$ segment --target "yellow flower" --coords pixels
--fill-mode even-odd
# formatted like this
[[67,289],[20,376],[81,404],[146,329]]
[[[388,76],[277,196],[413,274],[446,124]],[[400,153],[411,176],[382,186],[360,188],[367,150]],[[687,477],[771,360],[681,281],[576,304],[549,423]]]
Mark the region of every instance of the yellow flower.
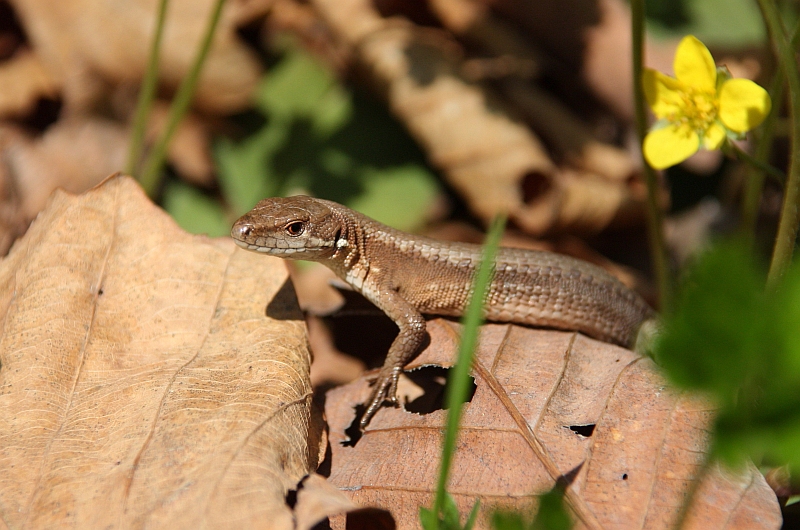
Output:
[[731,79],[726,69],[717,69],[710,53],[704,44],[692,35],[683,38],[678,46],[673,64],[675,79],[652,69],[645,69],[643,76],[644,93],[658,121],[644,139],[643,150],[645,158],[654,169],[662,169],[680,163],[703,147],[711,150],[720,148],[728,136],[736,138],[760,124],[769,112],[771,107],[770,97],[762,87],[747,79]]

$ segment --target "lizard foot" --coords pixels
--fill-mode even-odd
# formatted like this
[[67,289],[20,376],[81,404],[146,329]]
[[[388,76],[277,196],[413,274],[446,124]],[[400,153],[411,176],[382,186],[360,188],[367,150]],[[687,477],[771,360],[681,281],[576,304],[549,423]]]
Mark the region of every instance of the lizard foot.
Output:
[[371,419],[384,402],[388,401],[395,405],[398,403],[397,394],[397,388],[399,376],[402,368],[398,367],[390,367],[391,371],[387,372],[382,369],[375,380],[375,384],[366,409],[360,421],[360,428],[363,432]]

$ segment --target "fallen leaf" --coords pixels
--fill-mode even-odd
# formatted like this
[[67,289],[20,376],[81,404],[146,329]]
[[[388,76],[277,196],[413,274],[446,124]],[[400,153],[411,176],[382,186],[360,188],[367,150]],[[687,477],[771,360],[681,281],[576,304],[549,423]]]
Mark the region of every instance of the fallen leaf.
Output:
[[[198,186],[209,187],[214,184],[214,167],[211,155],[211,135],[208,123],[195,114],[189,112],[177,126],[168,147],[167,158],[177,171],[185,180]],[[153,145],[165,129],[168,122],[169,107],[164,101],[155,101],[148,123],[148,141]]]
[[0,151],[6,163],[6,168],[18,192],[23,212],[28,219],[33,219],[42,209],[51,193],[58,188],[74,193],[80,193],[99,183],[107,176],[120,170],[124,165],[127,156],[128,134],[122,125],[114,121],[88,116],[74,116],[57,121],[39,137],[32,137],[15,128],[7,126],[0,128]]
[[165,213],[150,203],[133,179],[118,176],[79,197],[57,192],[29,230],[0,264],[0,364],[0,518],[8,527],[153,528],[293,528],[293,517],[285,497],[304,475],[316,468],[318,455],[309,419],[310,387],[305,329],[283,262],[240,250],[228,239],[211,239],[182,232]]
[[[99,2],[92,0],[10,0],[12,5],[31,43],[34,51],[58,86],[63,87],[65,102],[68,108],[87,109],[106,93],[109,85],[124,83],[139,83],[144,74],[155,24],[158,1],[152,0],[137,0],[122,2]],[[237,26],[245,23],[248,17],[256,17],[266,12],[272,0],[251,0],[247,2],[230,2],[226,5],[196,92],[194,104],[208,112],[232,112],[249,106],[251,93],[263,71],[258,59],[237,36]],[[213,0],[173,0],[169,5],[161,50],[159,79],[167,86],[176,87],[186,75],[193,60],[210,15]]]
[[38,100],[43,97],[54,97],[56,93],[55,85],[36,55],[27,50],[22,50],[9,60],[0,63],[0,87],[4,87],[0,94],[0,118],[24,115],[32,110]]
[[358,508],[351,500],[323,477],[317,474],[313,474],[303,480],[297,496],[297,512],[296,527],[299,530],[311,529],[324,518],[338,514],[354,510]]
[[[17,187],[10,173],[8,164],[0,164],[0,256],[4,256],[8,251],[15,240],[25,232],[30,221],[25,215],[22,209],[21,201]],[[9,143],[13,143],[24,137],[23,133],[15,128],[4,127],[0,124],[0,159],[3,155],[5,148]]]
[[[566,502],[584,528],[672,528],[707,450],[708,425],[714,410],[702,400],[671,390],[650,361],[627,350],[573,333],[532,329],[513,325],[488,324],[483,327],[473,371],[476,387],[472,400],[466,404],[448,489],[464,515],[479,498],[484,528],[491,508],[535,511],[536,496],[550,490],[558,480],[566,484]],[[418,507],[431,505],[439,468],[439,457],[446,414],[442,409],[413,414],[401,408],[381,408],[358,441],[350,440],[355,406],[365,401],[370,390],[365,378],[328,392],[326,402],[332,465],[329,479],[360,505],[375,505],[391,511],[399,528],[418,528]],[[753,465],[736,474],[713,467],[702,479],[685,528],[779,528],[781,517],[776,497]],[[431,344],[407,369],[408,376],[425,365],[451,366],[455,355],[460,325],[440,319],[429,322]]]
[[[599,232],[617,218],[630,218],[618,214],[632,207],[642,212],[645,198],[631,193],[624,181],[630,174],[631,164],[618,164],[622,154],[614,150],[618,167],[612,180],[587,171],[581,172],[556,167],[538,137],[527,127],[507,114],[480,85],[467,82],[458,75],[457,59],[447,54],[447,39],[398,17],[384,18],[368,0],[315,0],[314,4],[340,40],[352,48],[376,84],[381,87],[392,110],[426,151],[432,163],[441,169],[448,181],[464,198],[473,213],[487,222],[498,212],[506,212],[519,227],[534,235],[556,230],[572,229],[584,232]],[[589,153],[580,155],[584,161],[597,155]]]
[[[512,70],[501,76],[497,83],[506,97],[524,116],[536,132],[542,136],[550,148],[572,167],[584,170],[612,180],[628,180],[638,173],[641,163],[634,160],[628,152],[609,144],[598,141],[589,130],[588,126],[582,122],[559,100],[529,81],[532,75],[524,76]],[[535,73],[542,69],[541,64],[548,62],[541,52],[530,45],[516,28],[487,10],[487,6],[471,0],[434,0],[430,4],[446,28],[470,42],[479,46],[498,60],[512,57],[518,64],[526,61],[539,66],[531,70]]]

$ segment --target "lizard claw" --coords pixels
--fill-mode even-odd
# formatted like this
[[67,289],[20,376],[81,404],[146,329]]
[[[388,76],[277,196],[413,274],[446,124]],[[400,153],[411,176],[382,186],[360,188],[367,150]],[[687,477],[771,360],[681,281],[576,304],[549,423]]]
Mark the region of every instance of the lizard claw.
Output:
[[385,401],[389,401],[394,405],[398,404],[397,393],[397,386],[401,368],[392,367],[391,372],[386,373],[382,370],[375,380],[375,386],[373,390],[366,409],[360,421],[360,428],[363,432],[374,415]]

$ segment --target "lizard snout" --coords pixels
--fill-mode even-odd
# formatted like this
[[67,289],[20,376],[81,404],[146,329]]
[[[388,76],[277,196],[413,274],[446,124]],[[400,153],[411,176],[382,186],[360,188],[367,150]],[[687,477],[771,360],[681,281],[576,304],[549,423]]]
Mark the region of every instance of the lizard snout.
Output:
[[240,220],[236,222],[232,228],[231,233],[231,237],[239,241],[248,242],[251,238],[254,228],[253,224],[248,222],[244,222]]

